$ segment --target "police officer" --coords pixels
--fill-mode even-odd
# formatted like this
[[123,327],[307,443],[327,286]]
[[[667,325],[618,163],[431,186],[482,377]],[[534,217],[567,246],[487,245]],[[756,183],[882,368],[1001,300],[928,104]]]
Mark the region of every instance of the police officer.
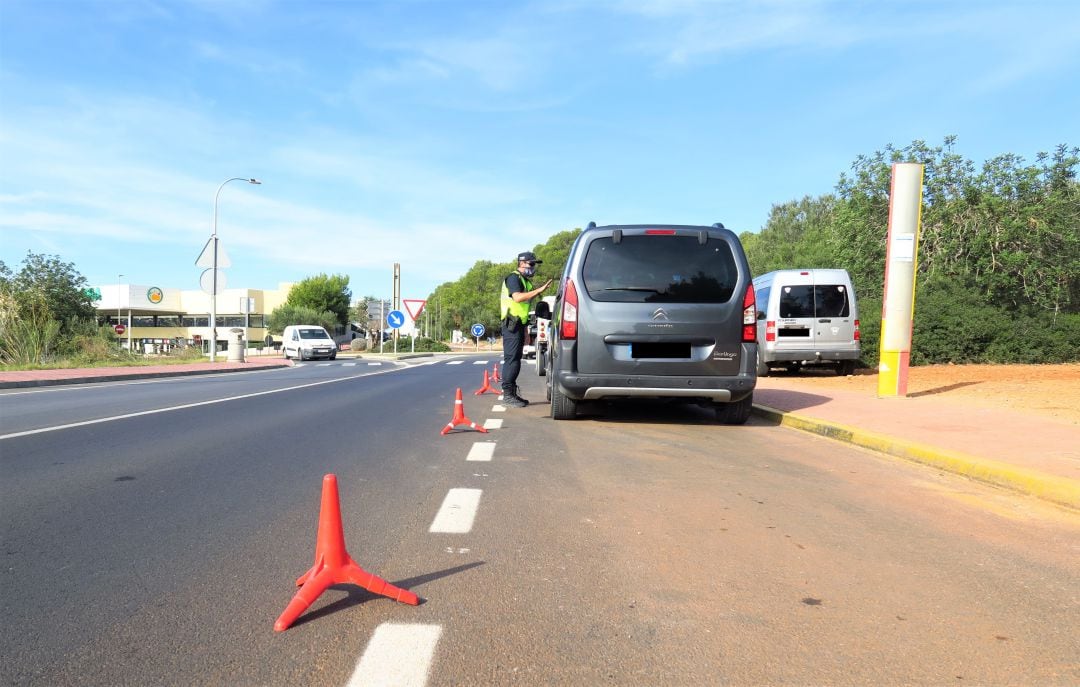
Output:
[[521,397],[517,392],[516,380],[520,371],[523,348],[528,340],[528,320],[530,309],[530,302],[540,294],[553,282],[550,278],[538,288],[534,288],[530,280],[535,275],[536,265],[542,263],[532,252],[526,251],[518,254],[516,270],[506,277],[502,285],[500,303],[502,322],[501,330],[504,356],[503,360],[502,381],[504,404],[513,407],[525,407],[529,402]]

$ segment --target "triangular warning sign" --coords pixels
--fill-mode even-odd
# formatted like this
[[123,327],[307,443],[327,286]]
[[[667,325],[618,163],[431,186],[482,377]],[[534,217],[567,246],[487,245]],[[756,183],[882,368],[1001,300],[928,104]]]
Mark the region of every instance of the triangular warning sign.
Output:
[[408,299],[403,299],[402,302],[411,319],[415,322],[419,317],[426,303],[426,300]]

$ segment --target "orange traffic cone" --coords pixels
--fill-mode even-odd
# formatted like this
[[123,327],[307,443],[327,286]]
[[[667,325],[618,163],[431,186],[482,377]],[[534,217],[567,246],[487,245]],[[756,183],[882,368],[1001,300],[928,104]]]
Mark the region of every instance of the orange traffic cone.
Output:
[[482,387],[474,392],[474,395],[483,395],[484,393],[488,393],[499,394],[500,392],[492,388],[489,384],[489,378],[488,371],[484,370],[483,383]]
[[418,605],[419,599],[415,593],[397,587],[365,570],[356,564],[346,551],[340,509],[336,476],[328,473],[323,479],[320,516],[318,527],[314,566],[295,582],[300,588],[275,623],[274,630],[280,632],[288,629],[303,612],[332,584],[353,583],[369,591],[412,605]]
[[[453,417],[446,427],[441,431],[441,435],[445,435],[451,431],[456,427],[462,425],[467,425],[472,429],[476,430],[482,433],[488,433],[485,428],[477,425],[465,416],[461,389],[457,388]],[[485,386],[487,381],[485,371]]]
[[497,361],[494,365],[493,373],[490,381],[497,383],[502,381],[499,375],[499,367]]

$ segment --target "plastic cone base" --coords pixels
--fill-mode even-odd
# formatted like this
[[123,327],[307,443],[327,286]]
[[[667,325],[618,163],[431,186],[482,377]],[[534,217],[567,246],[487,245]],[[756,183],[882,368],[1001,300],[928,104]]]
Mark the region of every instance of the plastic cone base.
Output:
[[328,473],[324,478],[314,565],[295,582],[300,588],[275,623],[274,630],[280,632],[288,629],[305,610],[331,585],[346,583],[355,584],[371,592],[411,605],[418,605],[419,597],[413,592],[399,588],[360,567],[349,555],[345,547],[336,476]]
[[[441,431],[441,435],[445,435],[450,432],[456,427],[461,426],[467,426],[472,429],[483,433],[487,433],[486,429],[467,418],[464,412],[462,393],[461,389],[457,387],[455,401],[454,412],[451,420],[445,428]],[[485,370],[485,385],[487,382]]]

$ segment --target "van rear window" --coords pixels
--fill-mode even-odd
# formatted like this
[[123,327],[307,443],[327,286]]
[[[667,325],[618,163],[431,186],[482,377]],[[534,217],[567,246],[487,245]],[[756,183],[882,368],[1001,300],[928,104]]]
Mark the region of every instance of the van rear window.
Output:
[[850,308],[846,288],[842,285],[798,285],[782,287],[779,308],[779,317],[783,319],[795,318],[850,317]]
[[595,239],[590,243],[583,265],[583,285],[592,300],[606,302],[726,303],[732,298],[738,278],[737,265],[729,244],[723,240],[711,238],[703,246],[696,236],[644,235],[623,236],[618,245],[609,237]]

